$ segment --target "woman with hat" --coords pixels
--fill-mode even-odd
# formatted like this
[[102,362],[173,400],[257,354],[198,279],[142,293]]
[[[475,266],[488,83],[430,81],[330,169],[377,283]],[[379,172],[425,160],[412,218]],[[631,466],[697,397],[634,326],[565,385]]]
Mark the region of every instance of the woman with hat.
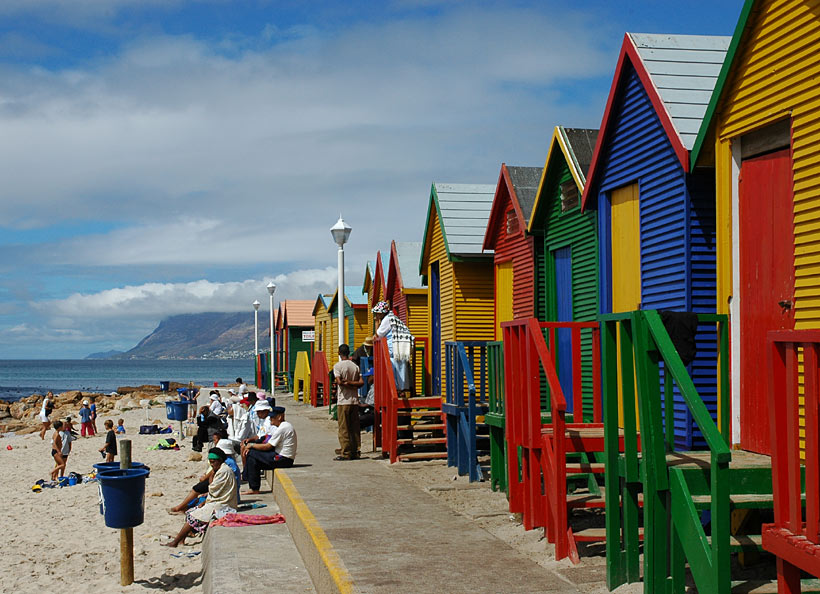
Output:
[[410,362],[412,357],[414,337],[407,326],[390,309],[389,301],[380,301],[372,310],[375,321],[378,325],[376,336],[384,338],[386,341],[393,368],[397,392],[409,391],[411,387],[411,379]]
[[184,544],[185,538],[192,533],[203,534],[211,521],[227,513],[236,511],[237,501],[237,493],[236,482],[232,470],[225,464],[226,456],[225,452],[219,448],[213,448],[208,453],[208,460],[214,473],[208,489],[208,494],[204,502],[198,507],[186,512],[186,522],[178,534],[170,541],[162,545],[174,548],[180,544]]

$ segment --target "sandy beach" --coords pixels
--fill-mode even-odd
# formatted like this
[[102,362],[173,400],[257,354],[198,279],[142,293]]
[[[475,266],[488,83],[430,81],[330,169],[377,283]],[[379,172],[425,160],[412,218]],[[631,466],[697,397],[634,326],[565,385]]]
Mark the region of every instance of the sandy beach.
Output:
[[[189,461],[191,438],[186,438],[180,451],[148,451],[163,435],[138,435],[139,424],[146,424],[146,411],[131,410],[114,416],[102,415],[96,423],[102,431],[105,419],[124,418],[128,439],[132,440],[133,459],[147,464],[152,470],[146,484],[145,523],[134,529],[134,584],[128,587],[120,587],[119,531],[105,527],[99,508],[98,486],[97,482],[33,492],[31,488],[38,479],[48,480],[54,464],[50,454],[51,430],[43,442],[37,433],[0,438],[0,479],[4,495],[4,526],[3,549],[4,571],[0,573],[0,592],[39,592],[61,586],[74,590],[80,588],[101,592],[130,592],[152,590],[167,592],[200,592],[201,556],[175,558],[170,555],[173,551],[159,545],[161,534],[176,534],[183,522],[183,516],[170,516],[165,509],[181,501],[204,468],[205,463]],[[101,459],[98,449],[104,444],[104,433],[98,433],[95,437],[81,438],[74,442],[67,470],[87,475]],[[150,418],[167,424],[164,407],[150,408]],[[177,551],[200,551],[199,546],[185,546]],[[189,545],[201,540],[188,538]]]

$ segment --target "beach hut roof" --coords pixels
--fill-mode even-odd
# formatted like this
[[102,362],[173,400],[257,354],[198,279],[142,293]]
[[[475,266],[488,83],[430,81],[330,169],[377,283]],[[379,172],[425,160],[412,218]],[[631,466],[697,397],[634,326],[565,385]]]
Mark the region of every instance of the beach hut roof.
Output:
[[731,38],[722,36],[672,35],[626,33],[622,45],[596,145],[592,157],[582,202],[586,208],[600,168],[602,146],[606,143],[611,117],[617,107],[616,100],[627,62],[634,68],[663,126],[684,171],[690,171],[689,152],[693,147],[729,46]]
[[326,309],[328,305],[328,301],[331,296],[330,294],[324,295],[326,294],[318,294],[317,299],[313,302],[314,304],[312,311],[314,318],[319,310],[320,305]]
[[391,244],[391,261],[395,262],[396,270],[391,276],[392,268],[388,268],[387,291],[389,295],[393,289],[393,283],[398,283],[399,289],[424,289],[423,277],[417,273],[416,266],[419,260],[422,248],[422,242],[399,242],[393,241]]
[[313,311],[315,302],[311,300],[285,300],[285,324],[289,327],[310,327],[314,326],[315,322]]
[[[357,308],[367,307],[367,296],[361,294],[358,287],[352,286],[345,286],[344,293],[346,303],[352,307]],[[327,305],[328,312],[334,310],[337,306],[338,289],[333,294]]]
[[495,248],[496,235],[495,230],[501,218],[506,216],[503,206],[504,202],[500,197],[502,191],[509,196],[513,207],[519,220],[520,228],[525,228],[532,212],[542,171],[541,167],[508,166],[502,163],[499,179],[495,192],[482,246],[484,250],[491,250]]
[[718,106],[725,90],[728,79],[738,55],[738,50],[745,36],[752,33],[749,21],[750,17],[756,4],[759,4],[758,0],[745,0],[736,26],[719,73],[704,116],[697,134],[691,154],[692,167],[696,165],[701,155],[707,138],[712,130],[713,120]]
[[562,156],[568,167],[579,191],[582,192],[586,183],[586,176],[592,157],[598,134],[598,130],[592,129],[568,128],[561,126],[556,126],[549,146],[548,152],[536,194],[535,203],[531,214],[527,222],[527,230],[531,231],[540,208],[540,200],[546,177],[554,160]]
[[451,261],[480,257],[487,254],[483,252],[483,241],[496,188],[494,184],[467,184],[433,183],[432,186],[418,270],[423,273],[423,262],[429,248],[428,236],[434,208],[439,219],[448,257]]
[[362,288],[362,294],[368,293],[373,280],[374,272],[374,265],[373,261],[369,260],[366,262],[366,266],[365,273]]

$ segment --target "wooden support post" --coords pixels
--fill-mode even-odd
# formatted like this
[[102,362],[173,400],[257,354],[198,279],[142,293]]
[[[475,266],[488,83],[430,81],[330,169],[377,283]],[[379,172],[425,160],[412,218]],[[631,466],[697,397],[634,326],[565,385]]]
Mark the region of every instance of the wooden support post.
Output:
[[[133,545],[133,528],[120,529],[120,554],[121,576],[121,585],[126,586],[131,585],[134,580]],[[119,441],[120,469],[128,469],[131,467],[131,441],[126,439]]]

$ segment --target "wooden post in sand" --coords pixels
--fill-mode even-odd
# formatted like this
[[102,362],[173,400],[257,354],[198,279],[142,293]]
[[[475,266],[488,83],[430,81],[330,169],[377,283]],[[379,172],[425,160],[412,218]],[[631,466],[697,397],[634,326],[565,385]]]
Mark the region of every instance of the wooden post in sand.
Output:
[[[121,575],[121,585],[126,586],[131,585],[134,580],[133,547],[133,528],[120,529],[120,553]],[[126,439],[119,442],[120,468],[125,469],[131,468],[131,441]]]

